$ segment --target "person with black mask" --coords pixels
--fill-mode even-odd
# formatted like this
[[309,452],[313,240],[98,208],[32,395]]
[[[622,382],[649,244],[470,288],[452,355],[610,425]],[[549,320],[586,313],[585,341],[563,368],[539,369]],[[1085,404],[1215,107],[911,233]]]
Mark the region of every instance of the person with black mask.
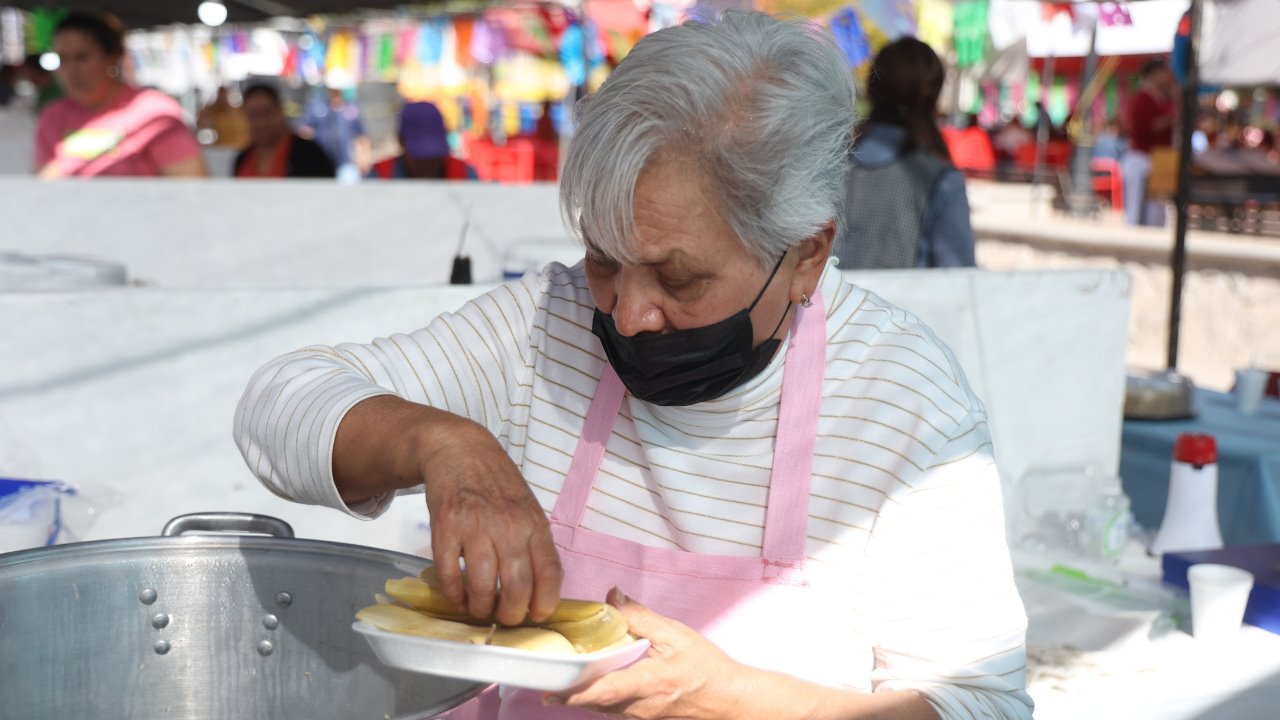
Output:
[[[714,21],[667,28],[642,39],[580,110],[561,176],[560,203],[568,228],[586,247],[582,263],[559,264],[488,292],[417,331],[358,344],[308,348],[270,361],[251,379],[237,410],[234,435],[249,467],[274,494],[367,519],[382,514],[400,491],[425,491],[436,579],[452,602],[478,618],[508,624],[546,618],[561,597],[613,601],[635,635],[653,644],[646,660],[567,693],[493,692],[450,717],[543,719],[625,717],[789,718],[793,717],[1030,718],[1031,702],[1025,691],[1025,620],[1005,545],[999,482],[984,412],[953,356],[919,320],[852,284],[830,263],[853,132],[854,87],[835,42],[803,21],[781,21],[759,13],[727,12]],[[938,602],[938,577],[945,577],[946,602]]]
[[936,108],[946,71],[931,47],[915,38],[904,38],[884,46],[873,62],[866,86],[873,107],[851,155],[846,204],[837,252],[841,268],[856,269],[975,266],[975,241],[963,175],[953,166],[947,145],[936,124]]

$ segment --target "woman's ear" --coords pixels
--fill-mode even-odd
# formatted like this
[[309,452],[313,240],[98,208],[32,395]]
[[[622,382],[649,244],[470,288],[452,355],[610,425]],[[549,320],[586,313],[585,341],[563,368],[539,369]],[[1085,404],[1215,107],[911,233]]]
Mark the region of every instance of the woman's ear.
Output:
[[792,301],[799,304],[804,296],[812,297],[815,293],[823,271],[831,254],[835,238],[836,228],[834,220],[829,220],[812,236],[804,240],[796,246],[797,263],[790,290]]

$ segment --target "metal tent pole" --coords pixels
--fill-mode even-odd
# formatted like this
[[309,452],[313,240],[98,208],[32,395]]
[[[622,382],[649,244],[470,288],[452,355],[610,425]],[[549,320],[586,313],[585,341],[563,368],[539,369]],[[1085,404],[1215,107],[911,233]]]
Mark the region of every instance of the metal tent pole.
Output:
[[1075,151],[1071,159],[1071,191],[1067,199],[1067,210],[1077,216],[1091,216],[1096,212],[1097,203],[1092,186],[1092,173],[1091,164],[1095,139],[1089,116],[1091,109],[1088,103],[1083,102],[1095,79],[1098,62],[1097,43],[1098,27],[1102,20],[1095,16],[1090,33],[1089,48],[1082,75],[1081,92],[1075,107],[1074,119],[1080,131],[1076,138]]
[[1199,48],[1203,9],[1203,0],[1192,0],[1191,10],[1189,67],[1183,91],[1180,124],[1177,189],[1175,198],[1176,218],[1174,245],[1171,260],[1172,281],[1168,341],[1167,366],[1172,371],[1177,365],[1183,288],[1186,269],[1186,239],[1188,227],[1188,213],[1191,194],[1192,139],[1198,107],[1199,81]]

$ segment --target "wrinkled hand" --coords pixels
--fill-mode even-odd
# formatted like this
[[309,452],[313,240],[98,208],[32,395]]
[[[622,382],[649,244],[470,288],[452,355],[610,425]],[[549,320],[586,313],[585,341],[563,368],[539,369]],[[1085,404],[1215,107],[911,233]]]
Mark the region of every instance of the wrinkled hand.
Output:
[[630,667],[607,674],[565,696],[546,695],[543,702],[580,707],[630,720],[726,718],[741,716],[736,708],[741,699],[734,690],[743,685],[738,681],[749,669],[733,660],[717,646],[690,627],[626,600],[617,589],[610,593],[609,602],[617,606],[626,618],[632,634],[650,640],[651,646],[646,657]]
[[[423,461],[422,474],[426,479],[426,498],[431,520],[433,554],[437,577],[449,599],[478,618],[495,617],[501,623],[514,626],[527,618],[537,621],[549,615],[558,603],[563,571],[546,516],[520,472],[495,439],[480,425],[462,420],[441,435]],[[465,583],[458,559],[465,559]]]

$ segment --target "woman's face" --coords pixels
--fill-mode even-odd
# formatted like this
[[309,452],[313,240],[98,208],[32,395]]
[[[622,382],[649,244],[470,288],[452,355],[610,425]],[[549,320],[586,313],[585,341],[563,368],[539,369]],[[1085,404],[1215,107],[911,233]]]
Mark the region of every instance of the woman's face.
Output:
[[103,105],[111,96],[111,92],[116,81],[112,76],[112,68],[118,68],[121,58],[116,55],[108,55],[91,35],[77,30],[66,30],[54,36],[53,49],[60,59],[57,77],[66,95],[78,104],[91,108]]
[[[649,166],[640,174],[634,195],[636,264],[621,264],[605,258],[587,241],[586,273],[593,298],[600,311],[611,314],[619,332],[624,336],[695,328],[721,321],[749,306],[768,280],[772,267],[764,268],[743,246],[700,187],[694,168],[676,160]],[[796,253],[790,253],[751,314],[756,346],[769,337],[800,292],[812,292],[812,285],[796,291]]]

